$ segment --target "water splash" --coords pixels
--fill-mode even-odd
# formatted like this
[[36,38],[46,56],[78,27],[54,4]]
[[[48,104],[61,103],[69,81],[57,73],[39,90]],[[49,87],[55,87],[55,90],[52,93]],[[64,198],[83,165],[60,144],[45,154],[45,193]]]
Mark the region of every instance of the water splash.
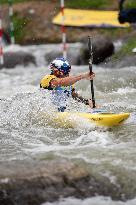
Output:
[[72,197],[61,199],[57,202],[51,203],[49,202],[41,204],[44,205],[78,205],[76,204],[81,205],[92,205],[90,204],[95,205],[135,205],[136,203],[136,199],[125,201],[127,202],[118,201],[114,201],[109,197],[98,196],[96,197],[88,198],[83,200],[75,198],[70,198]]

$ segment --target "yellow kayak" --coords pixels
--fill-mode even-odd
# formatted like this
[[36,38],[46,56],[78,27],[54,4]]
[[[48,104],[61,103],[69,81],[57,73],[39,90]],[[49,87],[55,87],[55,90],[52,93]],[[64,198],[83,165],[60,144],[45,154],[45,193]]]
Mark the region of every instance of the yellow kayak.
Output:
[[111,113],[81,113],[77,112],[73,113],[67,112],[57,112],[55,116],[53,121],[57,123],[57,124],[61,124],[61,126],[68,127],[73,127],[74,124],[77,124],[77,120],[78,122],[80,119],[81,123],[83,119],[86,119],[87,121],[92,123],[98,126],[110,127],[115,126],[122,124],[125,120],[129,118],[130,114],[131,113],[117,113],[119,114]]

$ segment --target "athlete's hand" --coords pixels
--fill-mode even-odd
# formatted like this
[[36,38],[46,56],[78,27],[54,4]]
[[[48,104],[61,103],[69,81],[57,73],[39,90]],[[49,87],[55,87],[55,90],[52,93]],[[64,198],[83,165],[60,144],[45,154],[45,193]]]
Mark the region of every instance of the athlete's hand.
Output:
[[93,104],[92,100],[88,99],[88,101],[90,108],[93,108]]
[[[90,108],[93,108],[93,103],[91,99],[88,99],[88,101]],[[100,106],[95,103],[95,108],[100,108]]]
[[81,74],[83,75],[83,79],[92,80],[93,80],[94,76],[95,78],[95,73],[92,72],[90,75],[90,72],[85,73]]

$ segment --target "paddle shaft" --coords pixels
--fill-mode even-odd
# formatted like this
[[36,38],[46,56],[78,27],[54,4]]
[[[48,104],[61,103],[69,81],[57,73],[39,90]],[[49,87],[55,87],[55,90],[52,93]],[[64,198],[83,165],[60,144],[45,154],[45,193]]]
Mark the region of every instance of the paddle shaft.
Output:
[[[89,53],[90,55],[89,61],[89,65],[90,75],[92,72],[92,65],[93,59],[92,46],[91,38],[89,35],[88,40]],[[90,80],[91,86],[91,92],[92,98],[93,108],[95,108],[95,102],[94,91],[93,80]]]

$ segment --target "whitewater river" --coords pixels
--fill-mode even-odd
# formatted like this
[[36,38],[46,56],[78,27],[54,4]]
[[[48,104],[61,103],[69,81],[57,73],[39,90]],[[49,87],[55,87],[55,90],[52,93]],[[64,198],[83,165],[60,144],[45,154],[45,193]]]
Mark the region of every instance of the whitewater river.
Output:
[[[77,127],[67,129],[62,127],[58,128],[50,124],[48,119],[40,113],[47,113],[51,116],[55,109],[50,101],[48,92],[41,92],[39,88],[39,80],[47,73],[49,73],[48,66],[44,63],[43,53],[47,48],[44,46],[31,46],[24,49],[33,52],[37,59],[38,65],[36,66],[30,65],[26,67],[18,66],[14,69],[9,70],[5,69],[0,70],[0,162],[7,161],[38,158],[51,159],[67,158],[77,162],[85,161],[92,170],[110,179],[111,183],[121,185],[123,184],[124,192],[128,194],[129,200],[124,202],[118,201],[114,201],[109,197],[99,196],[82,200],[74,198],[68,198],[52,203],[44,203],[44,205],[103,205],[136,205],[135,195],[136,196],[136,134],[136,67],[129,67],[118,69],[103,68],[94,66],[93,69],[96,74],[96,77],[94,82],[95,96],[97,103],[109,111],[130,112],[131,116],[124,124],[118,127],[110,129],[97,128],[83,120],[82,123],[77,121]],[[90,83],[86,80],[76,83],[76,88],[81,95],[88,98],[90,97]],[[70,99],[68,109],[88,112],[89,108]],[[72,74],[88,71],[88,66],[72,66]]]

